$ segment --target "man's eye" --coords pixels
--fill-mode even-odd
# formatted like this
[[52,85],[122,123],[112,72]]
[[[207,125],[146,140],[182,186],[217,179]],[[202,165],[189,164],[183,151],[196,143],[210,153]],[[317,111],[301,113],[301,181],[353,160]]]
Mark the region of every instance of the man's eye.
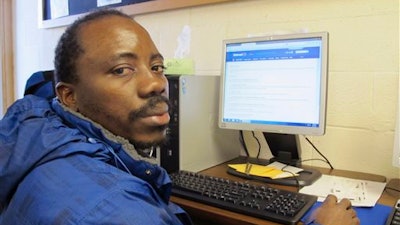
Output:
[[165,71],[166,67],[162,65],[155,65],[157,66],[153,66],[152,69],[151,67],[152,71],[156,72],[161,73]]
[[130,74],[134,72],[131,68],[123,67],[122,68],[118,68],[112,71],[113,74],[116,75],[121,76],[125,76]]

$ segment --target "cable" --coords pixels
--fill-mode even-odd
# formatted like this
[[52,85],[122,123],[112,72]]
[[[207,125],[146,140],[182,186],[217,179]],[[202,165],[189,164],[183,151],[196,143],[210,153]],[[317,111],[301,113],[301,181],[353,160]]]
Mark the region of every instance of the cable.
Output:
[[258,160],[261,152],[261,144],[259,140],[255,135],[255,133],[256,132],[252,131],[252,134],[254,138],[257,142],[259,147],[258,146],[258,151],[256,159],[257,158]]
[[314,149],[320,156],[324,158],[326,163],[330,166],[331,169],[335,169],[334,168],[328,159],[322,154],[310,140],[304,135],[303,135],[304,137],[307,141]]
[[290,165],[287,165],[281,168],[282,173],[283,172],[286,172],[291,174],[293,176],[290,178],[294,178],[296,182],[296,186],[297,190],[296,192],[299,192],[301,187],[298,179],[296,174],[290,171],[286,170],[284,170],[285,168],[289,166]]
[[[301,164],[302,162],[313,161],[321,161],[325,163],[327,163],[327,161],[323,159],[316,158],[313,158],[309,159],[301,160]],[[333,169],[332,166],[331,168]]]
[[248,149],[246,144],[245,143],[243,134],[243,130],[240,130],[240,135],[239,140],[242,146],[243,147],[247,157],[250,157]]

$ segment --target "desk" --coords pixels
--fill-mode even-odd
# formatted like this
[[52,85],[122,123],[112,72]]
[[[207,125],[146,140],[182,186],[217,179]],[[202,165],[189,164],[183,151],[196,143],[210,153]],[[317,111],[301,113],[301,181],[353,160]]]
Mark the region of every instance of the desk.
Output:
[[[192,201],[178,197],[172,196],[171,201],[179,205],[189,213],[195,221],[200,220],[198,223],[212,225],[229,225],[278,225],[279,223],[272,222],[257,218],[233,212]],[[334,169],[332,170],[327,168],[311,167],[318,170],[323,174],[341,176],[350,178],[368,180],[380,182],[386,182],[386,178],[383,176],[371,174]],[[243,181],[244,179],[228,174],[227,172],[229,162],[201,171],[202,174],[225,178],[238,181]],[[378,203],[386,205],[393,206],[398,198],[400,198],[399,194],[393,191],[384,191],[378,202]],[[282,186],[281,185],[269,184],[274,187],[292,191],[296,191],[296,187]],[[258,181],[248,181],[249,183],[260,184]],[[200,221],[209,221],[204,223]]]

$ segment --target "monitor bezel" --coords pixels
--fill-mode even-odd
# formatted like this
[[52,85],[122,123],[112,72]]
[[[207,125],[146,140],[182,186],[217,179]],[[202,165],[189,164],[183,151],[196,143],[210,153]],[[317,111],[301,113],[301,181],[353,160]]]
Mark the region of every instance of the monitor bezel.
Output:
[[[249,37],[223,40],[222,69],[220,88],[219,115],[218,124],[220,128],[225,129],[247,130],[254,131],[288,134],[309,135],[320,136],[325,134],[326,128],[327,101],[328,83],[328,32],[314,32],[312,33],[302,33],[256,37]],[[320,75],[321,73],[320,82],[320,98],[319,127],[292,126],[284,125],[257,124],[245,123],[232,123],[223,121],[223,116],[225,92],[225,74],[226,57],[227,45],[231,44],[248,42],[284,40],[305,39],[308,38],[321,38],[321,60]]]

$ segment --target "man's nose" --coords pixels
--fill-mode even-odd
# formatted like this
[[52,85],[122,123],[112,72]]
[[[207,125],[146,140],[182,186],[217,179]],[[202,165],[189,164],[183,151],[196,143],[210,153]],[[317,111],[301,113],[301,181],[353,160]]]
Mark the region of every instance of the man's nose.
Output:
[[158,95],[167,94],[168,81],[166,77],[163,73],[157,73],[153,71],[150,69],[145,69],[147,70],[142,72],[144,73],[141,77],[142,81],[139,85],[140,93],[143,96],[151,96]]

